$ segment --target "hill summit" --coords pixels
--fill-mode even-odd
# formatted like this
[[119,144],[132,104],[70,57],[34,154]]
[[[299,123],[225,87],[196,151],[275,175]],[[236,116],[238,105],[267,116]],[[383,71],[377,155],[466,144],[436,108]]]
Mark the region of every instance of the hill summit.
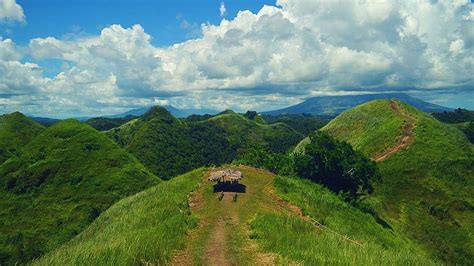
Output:
[[463,133],[453,126],[441,123],[428,114],[422,112],[398,100],[376,100],[358,106],[343,113],[326,125],[322,130],[341,140],[349,142],[352,146],[377,161],[383,178],[374,185],[374,195],[367,199],[368,203],[386,220],[398,230],[405,232],[407,236],[416,239],[435,255],[444,260],[461,264],[468,264],[474,260],[473,241],[472,235],[474,220],[474,202],[472,195],[474,188],[474,175],[472,167],[474,163],[474,147],[463,134]]
[[122,198],[131,195],[159,182],[158,178],[152,174],[132,156],[101,133],[89,126],[74,120],[66,120],[44,129],[20,114],[13,114],[7,118],[13,125],[26,124],[30,127],[21,127],[23,131],[18,133],[18,137],[32,135],[21,132],[40,132],[0,166],[0,228],[0,264],[8,264],[23,263],[50,251],[74,237],[111,205]]

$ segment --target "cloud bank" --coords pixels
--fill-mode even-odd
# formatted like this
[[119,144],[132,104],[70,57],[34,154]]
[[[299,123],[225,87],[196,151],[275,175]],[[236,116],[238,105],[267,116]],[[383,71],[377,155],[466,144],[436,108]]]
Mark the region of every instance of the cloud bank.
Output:
[[[139,24],[126,29],[119,25],[112,25],[103,29],[99,35],[66,40],[51,37],[32,39],[27,48],[19,49],[11,39],[0,40],[0,110],[21,108],[33,113],[70,115],[78,112],[84,114],[107,113],[165,100],[176,106],[200,108],[269,109],[295,103],[311,95],[343,94],[348,90],[378,91],[382,89],[415,88],[429,90],[440,88],[474,88],[474,10],[468,0],[410,1],[346,1],[278,0],[275,6],[265,6],[256,14],[249,11],[241,11],[231,20],[223,19],[219,25],[202,24],[202,37],[163,48],[152,46],[150,36]],[[46,60],[58,60],[62,62],[62,71],[53,77],[46,77],[39,65]],[[25,56],[31,56],[36,63],[24,62]]]

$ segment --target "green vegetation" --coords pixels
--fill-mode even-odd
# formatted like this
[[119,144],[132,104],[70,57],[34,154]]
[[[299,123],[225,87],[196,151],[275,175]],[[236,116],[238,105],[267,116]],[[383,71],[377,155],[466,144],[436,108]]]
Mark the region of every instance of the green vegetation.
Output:
[[[372,156],[379,152],[395,145],[398,138],[401,135],[404,122],[403,118],[394,113],[389,104],[389,100],[376,100],[353,108],[343,113],[327,124],[322,130],[340,139],[348,142],[357,150],[361,151],[368,156]],[[404,105],[408,111],[412,108]]]
[[136,159],[105,136],[89,126],[74,120],[65,120],[54,125],[45,130],[21,149],[16,156],[12,157],[0,166],[0,246],[0,264],[23,263],[52,250],[75,236],[111,205],[122,198],[136,193],[159,182],[158,178],[145,169]]
[[464,122],[466,123],[462,123],[452,124],[459,129],[464,133],[471,143],[474,143],[474,122]]
[[348,200],[356,199],[357,194],[370,193],[372,189],[371,183],[381,177],[375,164],[361,153],[353,150],[351,146],[345,142],[337,141],[326,133],[322,132],[312,132],[309,137],[311,141],[303,147],[304,151],[300,153],[284,154],[268,152],[263,149],[253,149],[238,158],[235,163],[251,165],[255,167],[263,168],[278,174],[285,175],[296,175],[303,178],[309,179],[325,186],[336,193],[343,193]]
[[94,128],[100,131],[106,131],[120,126],[126,123],[131,120],[132,120],[138,117],[130,115],[129,115],[122,118],[116,118],[98,117],[89,119],[85,122]]
[[[397,231],[403,232],[409,237],[424,245],[434,256],[451,263],[468,264],[474,260],[474,242],[472,232],[474,232],[474,210],[473,189],[474,175],[472,166],[474,165],[474,148],[460,131],[452,126],[441,123],[429,115],[421,112],[401,102],[396,101],[400,111],[413,117],[415,121],[414,139],[408,148],[402,149],[378,164],[382,178],[374,184],[374,194],[365,200],[365,204],[369,205]],[[390,100],[381,100],[367,103],[347,111],[329,123],[323,130],[341,140],[347,141],[363,153],[370,156],[394,144],[402,129],[404,122],[390,106]]]
[[391,264],[426,265],[435,264],[427,256],[424,250],[397,234],[387,225],[368,214],[352,206],[339,197],[320,185],[305,179],[277,176],[274,183],[277,192],[282,198],[299,207],[304,214],[316,220],[315,224],[291,215],[275,213],[260,212],[252,223],[252,237],[258,240],[266,251],[275,252],[287,259],[310,265],[332,264],[353,265],[382,265]]
[[0,118],[0,164],[17,153],[21,148],[44,130],[44,127],[40,125],[18,112],[14,112],[16,113],[1,115]]
[[471,143],[474,143],[474,111],[472,111],[465,109],[458,108],[452,112],[432,113],[433,116],[440,121],[445,123],[452,124],[458,128],[464,133]]
[[295,171],[299,177],[307,178],[323,185],[337,193],[345,192],[350,199],[355,199],[356,193],[372,191],[371,183],[379,179],[379,173],[375,163],[368,159],[361,153],[353,150],[348,143],[335,140],[330,136],[322,132],[315,132],[309,135],[311,142],[305,148],[304,153],[295,155]]
[[34,262],[35,265],[161,265],[167,262],[172,258],[174,250],[183,248],[185,244],[185,237],[188,230],[196,226],[196,218],[191,215],[188,205],[188,193],[194,190],[202,179],[204,169],[198,169],[184,175],[179,176],[168,182],[163,182],[158,185],[132,196],[119,201],[106,211],[85,230],[80,234],[62,247]]
[[292,146],[296,145],[303,136],[287,125],[282,123],[277,123],[269,125],[257,123],[244,117],[244,116],[226,111],[225,113],[211,118],[200,123],[207,123],[214,124],[225,131],[225,137],[233,148],[240,153],[245,153],[246,151],[256,147],[264,148],[269,151],[283,153],[289,150]]
[[219,128],[211,124],[205,124],[195,123],[189,124],[174,117],[164,108],[157,107],[153,108],[143,116],[127,123],[120,127],[107,132],[108,136],[131,153],[135,155],[144,165],[154,173],[165,179],[169,179],[174,176],[188,171],[198,167],[205,166],[212,164],[220,164],[229,161],[235,153],[228,142],[223,136],[224,132]]
[[466,109],[458,108],[451,112],[446,112],[446,111],[439,113],[432,113],[432,116],[439,120],[439,121],[450,124],[460,123],[467,122],[474,122],[474,111],[471,111]]
[[125,124],[118,128],[108,131],[107,135],[138,158],[150,170],[161,177],[168,179],[176,175],[201,166],[218,165],[232,161],[239,153],[243,153],[251,147],[261,146],[275,152],[286,151],[301,139],[301,135],[284,124],[266,125],[260,124],[241,115],[228,111],[220,115],[204,120],[199,119],[193,120],[181,120],[174,118],[165,108],[155,107],[142,117]]
[[267,123],[272,124],[280,122],[286,124],[295,130],[299,132],[304,135],[308,135],[308,134],[317,130],[321,128],[325,125],[331,120],[332,116],[320,116],[308,114],[283,114],[272,116],[274,115],[263,115],[262,117]]

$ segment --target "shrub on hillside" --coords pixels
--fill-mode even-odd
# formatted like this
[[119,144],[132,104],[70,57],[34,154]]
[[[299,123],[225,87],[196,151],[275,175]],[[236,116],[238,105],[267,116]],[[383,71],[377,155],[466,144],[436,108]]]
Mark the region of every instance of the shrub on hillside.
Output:
[[351,198],[355,197],[357,192],[362,191],[371,193],[372,189],[371,184],[371,180],[380,176],[375,163],[359,152],[354,150],[348,143],[336,140],[327,134],[322,132],[315,132],[310,135],[311,143],[306,146],[304,153],[296,155],[294,159],[295,163],[295,171],[298,176],[309,179],[324,185],[333,191],[339,193],[348,193]]

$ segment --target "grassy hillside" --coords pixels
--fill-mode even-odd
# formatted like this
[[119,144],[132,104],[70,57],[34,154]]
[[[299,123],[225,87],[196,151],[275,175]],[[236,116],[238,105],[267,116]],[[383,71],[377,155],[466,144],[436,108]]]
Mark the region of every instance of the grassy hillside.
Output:
[[[366,200],[384,219],[398,231],[405,232],[407,236],[420,242],[436,257],[452,263],[468,264],[474,260],[474,241],[472,233],[474,229],[474,201],[472,197],[474,193],[474,148],[463,134],[453,126],[441,123],[429,115],[421,112],[399,101],[395,101],[401,114],[413,118],[415,126],[409,146],[398,151],[378,164],[383,178],[374,185],[375,193]],[[380,100],[367,103],[347,111],[329,123],[323,130],[342,140],[347,141],[368,156],[373,156],[397,144],[405,122],[392,108],[389,100]]]
[[10,114],[0,115],[0,164],[12,156],[16,154],[19,149],[30,141],[44,130],[44,127],[30,119],[18,112]]
[[278,253],[285,258],[308,265],[323,265],[327,264],[346,265],[428,265],[436,263],[429,259],[424,250],[417,245],[404,238],[372,216],[353,207],[331,192],[320,185],[305,179],[277,176],[274,183],[277,193],[283,198],[301,209],[302,213],[313,219],[314,223],[310,223],[307,219],[303,220],[293,216],[280,213],[270,213],[260,212],[252,223],[253,235],[263,246],[266,250]]
[[219,164],[230,160],[235,152],[230,149],[230,145],[224,137],[221,129],[216,127],[211,124],[189,124],[174,117],[165,108],[155,107],[141,117],[107,132],[108,136],[131,153],[135,155],[144,165],[154,173],[163,178],[168,179],[174,176],[191,170],[198,167],[213,164]]
[[0,264],[27,261],[53,249],[78,234],[103,211],[121,198],[131,195],[159,182],[158,178],[145,169],[136,159],[105,136],[89,126],[73,120],[65,120],[48,128],[22,148],[21,152],[4,163],[0,166],[0,243]]
[[187,197],[189,193],[195,189],[197,185],[202,179],[204,169],[199,169],[160,184],[142,192],[122,200],[118,202],[105,212],[80,234],[62,247],[34,262],[33,265],[162,265],[170,260],[175,249],[183,248],[186,231],[195,226],[197,221],[190,213]]
[[263,147],[272,152],[285,152],[294,145],[302,138],[301,134],[297,132],[287,125],[283,123],[276,123],[268,125],[250,120],[241,115],[233,113],[226,113],[211,118],[200,123],[214,124],[225,131],[225,135],[230,144],[237,149],[245,150],[251,147]]
[[232,161],[240,151],[252,146],[264,146],[277,151],[285,151],[300,140],[301,135],[284,124],[268,125],[262,125],[243,116],[229,111],[209,119],[194,121],[180,120],[174,117],[165,108],[155,107],[141,117],[107,132],[108,136],[137,157],[150,170],[161,177],[169,179],[174,176],[191,170],[198,167],[214,164],[220,164]]

